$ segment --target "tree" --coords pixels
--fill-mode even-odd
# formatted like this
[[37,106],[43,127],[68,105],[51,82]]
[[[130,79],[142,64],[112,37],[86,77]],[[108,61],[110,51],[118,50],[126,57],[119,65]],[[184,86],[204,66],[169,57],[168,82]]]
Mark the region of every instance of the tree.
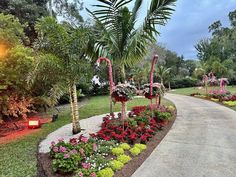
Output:
[[86,51],[88,46],[90,35],[91,34],[89,28],[85,26],[80,26],[79,28],[75,28],[68,24],[60,24],[56,22],[56,20],[50,17],[48,17],[40,20],[36,25],[36,29],[39,34],[39,39],[36,47],[42,51],[48,52],[54,55],[60,59],[62,63],[63,71],[61,74],[61,81],[67,84],[70,98],[71,110],[73,128],[72,132],[75,134],[81,131],[79,121],[79,117],[77,97],[76,83],[80,81],[84,77],[86,77],[86,73],[88,73],[89,61],[86,57]]
[[112,59],[113,63],[119,67],[120,75],[120,81],[125,82],[126,78],[125,67],[131,66],[141,60],[145,55],[147,51],[148,44],[155,42],[155,35],[160,33],[156,30],[156,25],[165,25],[167,21],[170,17],[173,10],[176,0],[152,0],[143,24],[137,28],[136,28],[138,13],[143,3],[143,0],[136,0],[133,9],[130,11],[126,5],[133,0],[125,0],[127,1],[119,0],[114,1],[112,0],[97,0],[101,4],[93,5],[99,9],[92,12],[88,9],[86,10],[92,15],[97,27],[96,32],[98,40],[95,46],[95,50],[99,53],[99,56],[103,56]]
[[36,21],[43,16],[47,16],[48,15],[47,6],[47,1],[49,0],[42,0],[38,1],[34,0],[1,0],[0,3],[0,13],[13,15],[18,18],[21,24],[25,24],[24,28],[24,32],[25,32],[29,39],[29,41],[25,41],[25,44],[29,45],[33,45],[32,44],[37,37],[37,35],[34,28]]

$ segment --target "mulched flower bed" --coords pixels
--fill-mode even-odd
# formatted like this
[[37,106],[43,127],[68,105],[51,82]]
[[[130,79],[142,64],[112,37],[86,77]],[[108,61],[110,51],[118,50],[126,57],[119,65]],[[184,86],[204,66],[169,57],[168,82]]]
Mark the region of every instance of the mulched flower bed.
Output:
[[[146,159],[158,145],[168,132],[173,124],[175,120],[176,116],[175,110],[172,115],[172,119],[168,121],[166,125],[162,124],[161,121],[156,120],[156,124],[154,119],[150,117],[150,110],[143,112],[144,107],[140,106],[133,109],[136,114],[138,113],[138,116],[131,113],[130,117],[131,121],[127,122],[125,127],[125,131],[122,129],[118,119],[113,119],[108,116],[104,117],[103,123],[101,126],[100,134],[95,135],[91,135],[93,143],[93,138],[99,138],[95,142],[100,148],[99,141],[108,142],[113,141],[117,142],[117,145],[113,145],[112,151],[105,156],[107,160],[108,159],[116,159],[117,156],[117,160],[111,161],[110,160],[108,168],[112,168],[115,173],[114,177],[128,177],[132,175],[136,170]],[[70,149],[71,145],[63,144],[65,142],[52,143],[51,152],[46,154],[38,154],[38,177],[71,177],[75,175],[71,173],[62,173],[59,171],[56,173],[53,171],[52,158],[56,161],[57,157],[62,158],[62,161],[65,160],[65,155],[73,155],[72,151],[76,153],[80,153],[81,148],[80,141],[83,148],[83,141],[78,140],[79,149],[75,146]],[[131,148],[130,150],[124,150],[124,156],[132,157],[132,160],[127,163],[122,164],[123,168],[119,167],[119,160],[120,154],[114,157],[113,149],[118,149],[122,142],[126,142],[130,144]],[[141,146],[145,146],[146,149],[137,155],[132,154],[131,150],[135,148],[138,143],[145,143],[146,146],[141,144]],[[161,118],[165,119],[170,116],[163,111],[169,111],[169,109],[164,107],[160,107],[158,111],[154,113]],[[148,121],[144,127],[139,124],[140,116],[147,117]],[[100,155],[98,147],[98,151],[89,151],[93,154],[86,156],[90,159],[91,155],[96,157]],[[136,141],[130,141],[130,136],[134,133],[136,133]],[[83,164],[87,164],[90,162],[84,159],[81,168],[84,169]],[[114,163],[116,170],[111,165],[112,161]],[[63,153],[58,149],[65,148]],[[112,133],[107,132],[111,127]],[[133,120],[137,121],[134,127]],[[151,137],[146,135],[150,133]],[[146,136],[144,140],[142,136]],[[89,164],[89,170],[91,165],[93,164]],[[151,132],[152,129],[156,132]],[[56,151],[53,150],[56,146]],[[55,162],[54,164],[54,170],[55,168]],[[77,177],[79,174],[77,171]],[[89,139],[88,143],[91,141]]]

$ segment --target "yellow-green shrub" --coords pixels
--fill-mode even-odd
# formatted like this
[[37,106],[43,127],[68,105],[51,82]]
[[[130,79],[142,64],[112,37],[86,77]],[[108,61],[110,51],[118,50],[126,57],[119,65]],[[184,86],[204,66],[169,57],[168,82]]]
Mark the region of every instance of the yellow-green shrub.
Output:
[[119,145],[119,148],[122,148],[124,150],[129,150],[131,148],[129,144],[125,143],[123,143]]
[[133,146],[141,150],[142,151],[146,149],[146,145],[144,144],[136,144]]
[[110,166],[114,171],[121,170],[119,169],[123,168],[124,164],[121,162],[117,160],[114,160],[110,162]]
[[116,147],[118,148],[113,148],[112,150],[112,154],[118,156],[124,154],[124,150],[122,148]]
[[131,159],[131,157],[126,155],[121,155],[119,156],[118,156],[117,160],[123,163],[124,164],[128,163]]
[[132,148],[128,151],[132,152],[130,153],[135,156],[141,153],[141,150],[139,148],[135,147]]
[[113,177],[114,175],[114,171],[110,168],[106,168],[101,170],[97,173],[98,177]]

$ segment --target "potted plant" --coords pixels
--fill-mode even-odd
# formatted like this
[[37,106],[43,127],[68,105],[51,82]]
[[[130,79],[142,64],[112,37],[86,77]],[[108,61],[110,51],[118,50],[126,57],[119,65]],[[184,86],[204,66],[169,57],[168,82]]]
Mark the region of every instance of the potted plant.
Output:
[[154,83],[152,86],[152,95],[150,92],[150,84],[145,84],[144,87],[143,93],[145,97],[146,98],[151,99],[155,98],[164,94],[164,90],[161,84],[157,83]]
[[120,85],[116,85],[116,86],[112,91],[112,98],[114,102],[126,102],[132,99],[136,94],[136,88],[133,86],[129,84],[118,84]]

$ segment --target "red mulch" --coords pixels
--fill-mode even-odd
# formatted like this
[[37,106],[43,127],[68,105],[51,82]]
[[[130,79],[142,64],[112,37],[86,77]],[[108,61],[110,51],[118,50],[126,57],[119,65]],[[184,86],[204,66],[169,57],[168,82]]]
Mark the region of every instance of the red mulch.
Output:
[[[41,129],[28,129],[27,122],[26,120],[17,120],[19,121],[14,121],[10,122],[10,121],[0,124],[0,144],[5,144],[15,140],[21,138],[25,136],[39,131]],[[42,124],[49,122],[51,122],[51,118],[42,118],[40,120]]]
[[[143,162],[147,159],[152,152],[158,145],[168,132],[171,128],[175,120],[176,116],[174,116],[173,120],[172,120],[161,130],[148,142],[147,143],[147,149],[139,155],[135,157],[133,157],[131,161],[127,164],[120,170],[116,172],[114,177],[129,177],[135,172],[137,168],[141,166]],[[51,160],[48,153],[47,154],[39,153],[38,156],[38,173],[37,177],[70,177],[73,175],[67,175],[57,174],[52,171],[52,167]]]

